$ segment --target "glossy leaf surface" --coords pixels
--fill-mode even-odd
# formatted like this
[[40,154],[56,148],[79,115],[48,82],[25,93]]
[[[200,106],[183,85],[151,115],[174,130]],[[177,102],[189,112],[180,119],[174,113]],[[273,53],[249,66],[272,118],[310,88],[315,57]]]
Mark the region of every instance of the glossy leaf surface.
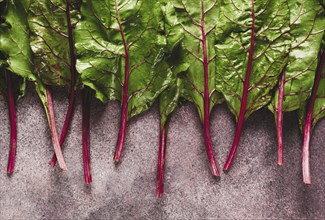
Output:
[[1,3],[1,4],[5,4],[2,11],[1,16],[4,22],[0,24],[0,50],[2,54],[2,60],[2,64],[9,71],[29,80],[35,81],[36,79],[32,72],[31,67],[32,67],[31,52],[29,42],[29,34],[27,18],[27,11],[29,6],[30,0],[14,0]]
[[[72,29],[76,22],[77,11],[76,9],[78,1],[76,0],[51,0],[53,1],[43,0],[38,1],[34,0],[31,4],[28,18],[31,31],[31,45],[34,56],[34,70],[38,75],[40,79],[44,84],[54,86],[64,86],[70,89],[70,79],[75,67],[70,58],[70,56],[74,56],[74,50],[71,51],[69,45],[69,29]],[[67,13],[70,13],[73,19],[71,19],[68,24]],[[67,6],[69,3],[69,8]],[[70,9],[69,12],[66,11]]]
[[[223,93],[229,108],[238,121],[243,94],[248,93],[245,116],[245,119],[256,110],[268,104],[271,99],[270,92],[276,84],[280,73],[285,64],[285,59],[288,49],[288,43],[291,37],[288,35],[289,27],[289,21],[287,0],[271,1],[251,1],[227,0],[222,3],[219,24],[216,31],[217,71],[217,79],[216,88]],[[248,65],[251,65],[248,89],[244,92],[244,83],[247,72]],[[251,46],[251,40],[252,28],[254,28],[254,46],[252,59],[249,59],[249,50]],[[254,6],[254,16],[252,16],[252,3]]]
[[[317,57],[321,46],[322,37],[325,29],[325,15],[324,11],[317,0],[303,1],[305,0],[293,0],[289,2],[290,27],[289,31],[291,38],[287,65],[285,69],[285,77],[282,110],[283,112],[296,110],[303,107],[306,101],[310,96],[313,84],[318,61]],[[269,107],[273,111],[277,108],[278,104],[278,89]]]
[[[77,24],[76,41],[76,45],[79,57],[78,64],[78,69],[81,74],[82,82],[96,91],[96,97],[103,102],[110,100],[118,100],[123,101],[124,89],[127,85],[128,119],[148,109],[157,97],[167,86],[170,80],[172,74],[164,60],[164,50],[165,42],[164,37],[159,34],[160,26],[160,9],[157,1],[115,1],[111,0],[99,1],[89,1],[85,1],[81,8],[82,20]],[[127,79],[128,84],[124,85]]]

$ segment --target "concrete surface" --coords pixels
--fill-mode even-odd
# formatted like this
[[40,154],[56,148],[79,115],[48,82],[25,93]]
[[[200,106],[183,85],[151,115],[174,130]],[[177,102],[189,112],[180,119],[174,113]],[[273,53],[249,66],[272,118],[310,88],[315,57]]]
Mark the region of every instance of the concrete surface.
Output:
[[[18,103],[18,149],[15,174],[9,178],[6,173],[9,137],[9,124],[6,105],[2,97],[0,101],[0,219],[51,219],[55,220],[68,219],[325,219],[325,173],[324,169],[325,159],[325,120],[318,124],[312,138],[312,185],[308,186],[303,185],[301,179],[301,137],[297,125],[297,119],[294,113],[286,114],[284,124],[284,147],[285,163],[283,167],[278,167],[276,163],[276,133],[272,114],[265,110],[255,113],[246,123],[234,165],[227,175],[223,173],[220,181],[212,178],[209,172],[202,130],[194,107],[189,104],[179,107],[173,115],[169,125],[165,186],[165,196],[158,201],[155,197],[155,184],[158,141],[159,116],[157,105],[148,112],[132,119],[129,125],[122,164],[116,168],[112,160],[119,126],[119,104],[113,101],[104,106],[97,101],[93,101],[91,117],[91,166],[93,177],[93,183],[90,187],[84,186],[81,149],[81,124],[80,95],[77,99],[76,108],[71,129],[66,141],[64,153],[69,171],[61,172],[58,168],[52,169],[48,164],[53,152],[47,122],[41,105],[35,93],[30,88],[26,97]],[[213,142],[220,168],[226,157],[232,142],[235,126],[232,116],[223,104],[214,109],[211,123]],[[67,105],[67,98],[63,91],[54,93],[58,129],[61,129]]]

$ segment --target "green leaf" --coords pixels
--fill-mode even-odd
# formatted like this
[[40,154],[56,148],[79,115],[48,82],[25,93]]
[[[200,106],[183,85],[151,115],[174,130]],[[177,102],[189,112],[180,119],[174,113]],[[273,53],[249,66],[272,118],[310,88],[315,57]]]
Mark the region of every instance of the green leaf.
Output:
[[178,106],[180,98],[182,93],[183,87],[182,81],[178,78],[177,78],[160,96],[159,101],[159,106],[161,118],[161,124],[163,127],[166,123],[168,119],[168,117],[175,109]]
[[31,58],[30,48],[28,42],[28,28],[26,20],[26,11],[30,1],[2,1],[0,4],[0,11],[1,13],[0,24],[0,75],[1,79],[0,86],[1,93],[5,95],[6,91],[5,78],[5,73],[18,75],[16,77],[12,77],[13,85],[13,90],[14,90],[16,99],[18,99],[25,95],[26,89],[26,84],[25,77],[31,80],[35,80],[30,68],[31,64],[30,56]]
[[[218,23],[219,6],[217,1],[204,1],[204,5],[200,2],[191,1],[171,0],[173,1],[168,1],[166,14],[170,24],[175,24],[170,34],[167,35],[167,42],[170,41],[170,47],[174,47],[174,44],[181,42],[181,46],[177,49],[179,54],[183,57],[184,61],[181,62],[183,66],[182,71],[186,71],[184,73],[178,76],[182,79],[183,90],[182,97],[195,104],[198,110],[200,118],[203,122],[204,114],[204,93],[205,87],[207,88],[210,110],[214,107],[216,103],[221,101],[220,94],[217,93],[215,89],[215,50],[214,46],[215,42],[214,32],[215,28]],[[204,17],[203,22],[205,39],[203,44],[202,35],[202,16]],[[204,68],[206,66],[208,83],[205,86],[204,79],[205,73]],[[204,55],[203,45],[206,45],[206,61],[204,61]],[[182,32],[182,36],[178,35]]]
[[[77,0],[68,1],[64,0],[42,0],[38,1],[32,1],[30,6],[28,18],[31,32],[30,42],[34,57],[34,70],[42,82],[47,85],[54,86],[62,86],[70,89],[71,81],[71,76],[75,70],[75,54],[74,49],[70,50],[69,43],[71,36],[69,36],[69,28],[72,31],[77,20],[78,10],[77,11],[78,4]],[[70,22],[68,21],[67,14],[67,9],[71,17]]]
[[[93,1],[87,0],[82,4],[81,11],[82,17],[76,28],[76,44],[77,52],[79,57],[77,67],[81,75],[81,79],[83,83],[96,91],[96,97],[103,102],[110,100],[118,100],[123,101],[123,91],[126,77],[128,82],[127,94],[128,112],[128,119],[148,109],[161,92],[168,86],[172,73],[164,59],[165,55],[164,46],[166,45],[164,36],[159,34],[161,24],[159,20],[160,16],[160,8],[156,1],[144,0],[146,1],[132,0],[127,1],[117,0]],[[125,77],[125,72],[129,72],[129,76]],[[125,60],[128,56],[128,62]]]
[[[324,11],[317,0],[303,1],[305,0],[290,0],[288,6],[289,6],[290,24],[290,31],[291,39],[287,65],[285,69],[285,75],[283,101],[282,111],[291,111],[303,108],[307,99],[309,98],[314,81],[315,74],[317,66],[317,55],[320,49],[322,38],[325,28],[325,17]],[[269,107],[273,112],[278,106],[278,97],[279,93],[277,89]]]
[[[35,82],[36,90],[44,106],[51,130],[54,147],[61,167],[65,170],[65,165],[60,148],[58,138],[56,132],[54,117],[51,117],[48,105],[49,101],[47,95],[46,88],[38,76],[32,73],[32,68],[31,53],[29,37],[29,27],[27,17],[27,12],[29,9],[30,1],[24,0],[11,0],[6,2],[5,10],[2,16],[4,18],[5,22],[0,25],[0,49],[1,53],[5,59],[7,63],[1,62],[4,67],[9,71],[22,77],[23,80],[27,79]],[[34,4],[37,1],[33,1]]]
[[[221,10],[218,20],[218,25],[216,31],[217,74],[216,81],[217,79],[216,87],[218,91],[222,92],[230,110],[238,122],[243,95],[247,92],[247,103],[245,107],[246,111],[244,116],[246,118],[255,111],[269,103],[271,99],[270,92],[276,84],[279,75],[285,64],[286,56],[290,39],[289,32],[289,18],[287,0],[267,1],[253,1],[254,7],[254,17],[252,14],[252,1],[228,0],[224,0],[220,6]],[[252,60],[249,60],[249,52],[251,45],[251,36],[253,27],[255,29],[254,34],[255,45],[252,54]],[[244,92],[244,81],[249,71],[250,61],[252,66],[249,79],[248,91]],[[253,25],[253,17],[256,25]]]
[[35,82],[36,78],[33,74],[31,68],[32,64],[31,57],[31,52],[29,44],[28,25],[26,17],[27,17],[27,11],[30,1],[26,0],[11,0],[7,1],[3,12],[1,16],[6,22],[0,24],[0,50],[5,58],[6,62],[6,69],[22,77]]
[[[181,84],[177,79],[171,87],[167,98],[173,103],[169,107],[168,102],[162,102],[162,104],[167,103],[160,108],[167,109],[167,113],[174,109],[176,101],[179,97],[180,90],[182,92],[181,96],[195,105],[197,109],[204,128],[206,148],[212,174],[215,176],[220,176],[214,156],[210,133],[210,112],[217,102],[221,102],[220,94],[216,92],[215,65],[215,40],[214,31],[218,23],[219,6],[219,2],[214,0],[200,1],[170,0],[172,1],[163,1],[166,5],[166,15],[171,27],[167,35],[167,42],[169,50],[174,48],[173,53],[178,54],[180,58],[178,62],[181,63],[182,69],[175,77],[181,79]],[[167,116],[162,114],[162,124]],[[181,33],[183,35],[177,36]]]
[[174,8],[171,4],[166,1],[161,1],[162,17],[163,27],[163,31],[166,37],[166,55],[165,59],[173,73],[171,82],[169,86],[162,93],[159,98],[159,104],[161,119],[161,126],[164,127],[167,121],[170,114],[174,111],[178,104],[183,92],[183,82],[180,77],[180,73],[187,71],[189,67],[189,63],[187,63],[183,53],[181,49],[181,43],[184,37],[183,32],[179,31],[181,27],[176,17]]
[[40,97],[45,107],[46,114],[49,115],[46,107],[46,102],[45,88],[44,86],[35,74],[33,74],[32,67],[33,65],[31,57],[32,57],[32,53],[29,42],[29,29],[27,17],[27,12],[30,4],[30,0],[11,0],[5,2],[1,16],[4,20],[4,23],[0,24],[0,50],[2,58],[2,65],[9,71],[20,76],[24,79],[26,79],[34,82],[36,86],[36,90]]
[[[325,64],[324,66],[325,60],[324,56],[325,44],[325,33],[323,36],[323,41],[321,45],[321,49],[319,53],[317,59],[318,63],[317,61],[316,78],[318,73],[319,75],[320,73],[320,78],[318,86],[316,92],[314,103],[312,111],[312,120],[311,127],[313,128],[317,123],[319,121],[325,117]],[[302,129],[305,122],[305,121],[307,109],[307,105],[310,104],[310,100],[307,100],[301,107],[298,112],[299,118],[299,124],[302,131]],[[315,87],[315,82],[314,85]]]

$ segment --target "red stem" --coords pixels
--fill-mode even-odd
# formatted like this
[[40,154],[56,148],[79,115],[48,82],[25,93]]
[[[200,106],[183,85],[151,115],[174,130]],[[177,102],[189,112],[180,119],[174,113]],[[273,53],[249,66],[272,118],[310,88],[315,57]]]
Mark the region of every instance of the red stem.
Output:
[[158,155],[157,175],[156,197],[159,198],[163,195],[164,189],[164,168],[165,160],[166,148],[166,144],[167,132],[165,127],[161,125],[160,130],[160,141]]
[[89,141],[90,121],[90,97],[88,92],[84,89],[82,93],[82,138],[83,154],[84,174],[85,183],[89,185],[92,181],[91,171],[90,166],[90,150],[89,145],[90,139]]
[[322,72],[324,68],[325,58],[325,50],[324,50],[321,55],[320,61],[315,78],[314,85],[313,85],[311,97],[308,104],[303,135],[302,159],[302,166],[303,182],[306,184],[311,184],[310,165],[310,140],[312,129],[313,111],[317,94],[317,92],[321,78],[322,78]]
[[211,141],[210,128],[210,110],[209,81],[208,59],[207,50],[207,46],[205,28],[205,17],[204,2],[203,0],[201,1],[202,7],[201,5],[202,10],[201,25],[202,38],[203,52],[203,56],[204,78],[204,123],[203,121],[204,129],[205,139],[207,155],[208,157],[211,171],[213,176],[220,176],[220,175],[214,155],[213,149]]
[[128,111],[127,113],[128,107],[128,101],[129,69],[129,47],[125,38],[122,25],[119,16],[119,14],[117,5],[116,0],[115,1],[116,15],[116,19],[119,26],[120,32],[124,47],[125,52],[124,56],[125,60],[125,72],[123,89],[122,110],[121,115],[120,128],[118,138],[114,159],[115,162],[119,162],[121,158],[123,148],[125,139]]
[[8,174],[12,174],[14,170],[16,154],[17,140],[17,130],[16,117],[15,106],[14,93],[13,91],[11,78],[10,74],[6,73],[7,96],[7,98],[9,109],[10,122],[11,130],[10,149],[8,164],[7,168],[7,172]]
[[[66,0],[66,13],[68,32],[69,42],[70,62],[71,85],[70,87],[71,89],[69,100],[69,104],[64,123],[61,133],[60,137],[60,141],[59,142],[62,149],[63,145],[63,144],[66,137],[71,120],[73,112],[75,99],[75,92],[76,94],[75,88],[77,71],[76,68],[76,57],[74,49],[73,28],[71,23],[70,10],[70,0]],[[51,166],[54,167],[57,161],[55,154],[54,153],[50,163]]]
[[244,124],[246,109],[248,93],[250,76],[252,71],[253,57],[254,51],[255,25],[254,4],[254,0],[252,0],[252,10],[251,15],[252,15],[251,36],[251,41],[249,53],[248,62],[245,78],[243,90],[243,95],[242,95],[240,112],[235,136],[233,144],[230,153],[226,162],[223,169],[226,171],[229,170],[233,160],[239,143],[243,125]]
[[284,93],[285,75],[285,70],[282,71],[279,87],[278,98],[278,105],[276,109],[276,122],[277,132],[278,150],[278,165],[282,166],[283,164],[283,101]]
[[47,101],[47,105],[49,117],[49,121],[51,134],[52,141],[54,148],[54,149],[58,162],[59,165],[62,170],[67,170],[67,169],[63,156],[59,142],[56,126],[55,119],[53,104],[52,95],[49,89],[47,87],[46,89]]

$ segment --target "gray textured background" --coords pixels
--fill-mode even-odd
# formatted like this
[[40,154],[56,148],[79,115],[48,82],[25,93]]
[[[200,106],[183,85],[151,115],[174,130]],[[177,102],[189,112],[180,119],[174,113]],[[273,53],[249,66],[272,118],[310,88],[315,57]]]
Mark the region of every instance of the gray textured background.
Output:
[[[165,196],[158,201],[155,197],[155,184],[159,126],[159,115],[157,105],[149,111],[131,120],[129,125],[122,164],[115,168],[112,159],[117,138],[119,123],[119,104],[113,101],[104,106],[95,100],[92,105],[91,122],[91,165],[93,180],[91,187],[85,186],[83,180],[81,141],[81,119],[80,96],[78,96],[71,129],[66,141],[64,153],[69,171],[61,172],[58,168],[52,169],[48,164],[53,151],[47,123],[44,112],[36,94],[30,88],[27,96],[19,102],[17,107],[18,123],[18,148],[15,174],[9,178],[6,173],[9,137],[9,124],[7,106],[1,96],[0,101],[0,219],[126,219],[130,218],[141,219],[268,219],[325,219],[325,173],[324,169],[325,159],[325,120],[319,123],[314,132],[312,139],[311,163],[313,185],[303,186],[301,179],[301,136],[297,127],[297,119],[294,113],[286,114],[284,122],[284,147],[285,163],[283,167],[278,167],[276,163],[276,136],[273,115],[266,110],[256,112],[246,123],[234,165],[227,175],[223,173],[220,181],[211,178],[204,146],[204,138],[196,111],[192,105],[187,104],[178,108],[171,118],[167,142],[168,146],[166,159]],[[212,139],[220,169],[225,160],[234,136],[235,125],[233,118],[224,105],[220,105],[213,110],[211,123]],[[54,98],[58,129],[61,130],[67,105],[67,96],[62,92],[54,92]]]

